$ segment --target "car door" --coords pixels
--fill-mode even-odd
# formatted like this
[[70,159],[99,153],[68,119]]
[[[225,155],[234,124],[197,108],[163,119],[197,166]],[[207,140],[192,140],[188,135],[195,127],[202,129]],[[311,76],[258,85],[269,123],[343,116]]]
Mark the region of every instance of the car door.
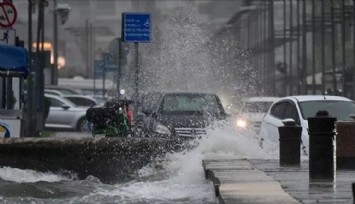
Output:
[[[76,118],[74,112],[71,111],[70,105],[66,104],[65,102],[58,99],[57,98],[49,97],[51,104],[49,114],[46,120],[46,123],[52,126],[61,127],[71,127],[72,123],[73,125],[73,120]],[[67,106],[70,108],[65,108],[62,106]]]
[[277,142],[279,138],[279,133],[278,128],[284,125],[282,122],[285,119],[292,119],[297,123],[295,124],[301,125],[300,122],[300,117],[297,110],[296,105],[293,101],[289,100],[287,100],[279,103],[275,104],[271,110],[270,114],[271,116],[268,121],[269,121],[269,126],[270,126],[268,134],[269,134],[270,138],[271,139],[275,142]]
[[263,119],[260,132],[262,138],[271,142],[277,142],[279,137],[278,129],[282,124],[283,126],[282,121],[287,104],[287,102],[286,101],[283,101],[276,103],[271,107],[269,112],[267,113]]

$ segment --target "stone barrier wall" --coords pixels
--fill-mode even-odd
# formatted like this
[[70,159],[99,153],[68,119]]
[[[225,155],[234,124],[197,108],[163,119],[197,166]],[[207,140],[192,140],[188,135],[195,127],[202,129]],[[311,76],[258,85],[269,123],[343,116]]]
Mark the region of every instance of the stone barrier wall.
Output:
[[75,173],[79,179],[84,179],[90,175],[95,176],[105,183],[116,183],[125,181],[132,178],[136,170],[141,168],[160,156],[162,156],[173,149],[175,143],[170,140],[145,138],[89,138],[79,139],[57,138],[12,138],[8,139],[4,139],[0,141],[0,166],[6,166],[14,168],[27,169],[31,169],[43,172],[48,172],[59,173],[68,172]]

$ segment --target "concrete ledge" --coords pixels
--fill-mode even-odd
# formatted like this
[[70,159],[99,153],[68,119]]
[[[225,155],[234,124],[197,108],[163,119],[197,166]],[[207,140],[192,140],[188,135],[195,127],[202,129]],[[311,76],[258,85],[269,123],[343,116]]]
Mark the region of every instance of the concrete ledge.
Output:
[[300,203],[283,190],[279,182],[275,181],[272,177],[268,176],[262,171],[252,168],[248,160],[244,159],[239,160],[235,159],[231,160],[204,160],[203,163],[206,178],[211,180],[215,186],[216,194],[220,203],[267,203],[278,204],[276,203],[284,204],[288,203],[293,204]]
[[83,179],[90,175],[97,177],[104,183],[115,183],[125,181],[133,178],[135,172],[149,163],[158,157],[163,155],[168,152],[173,150],[175,143],[170,140],[146,138],[82,138],[78,139],[58,138],[10,138],[0,140],[0,165],[16,168],[37,170],[43,172],[51,172],[55,173],[70,172],[76,174],[79,179]]

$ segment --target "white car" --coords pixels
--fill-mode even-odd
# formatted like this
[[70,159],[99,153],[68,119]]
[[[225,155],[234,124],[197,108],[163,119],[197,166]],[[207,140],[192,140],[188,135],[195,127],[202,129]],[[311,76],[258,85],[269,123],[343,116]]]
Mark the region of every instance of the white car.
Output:
[[250,97],[242,101],[242,107],[236,117],[235,124],[239,131],[240,130],[252,130],[257,133],[259,133],[260,127],[260,126],[262,119],[272,104],[273,102],[280,99],[280,97],[271,97],[264,96],[260,97]]
[[305,95],[301,96],[290,96],[282,98],[277,101],[272,105],[263,119],[262,122],[259,136],[263,143],[268,144],[277,144],[273,146],[278,148],[279,141],[279,136],[278,127],[283,126],[282,120],[292,118],[296,123],[302,127],[302,143],[303,153],[307,155],[309,146],[308,125],[308,117],[315,117],[317,112],[321,110],[326,110],[331,117],[336,117],[338,121],[354,121],[349,115],[355,114],[355,102],[345,97],[325,95]]

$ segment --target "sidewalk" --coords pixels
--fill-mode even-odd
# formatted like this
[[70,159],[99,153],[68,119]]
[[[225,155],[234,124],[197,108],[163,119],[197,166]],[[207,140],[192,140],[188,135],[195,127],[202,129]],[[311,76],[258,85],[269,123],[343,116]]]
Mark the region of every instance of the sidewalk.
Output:
[[337,170],[334,182],[317,182],[309,181],[308,161],[301,163],[301,167],[279,167],[279,160],[256,160],[237,159],[233,160],[203,160],[203,166],[205,170],[206,178],[212,180],[215,186],[216,191],[216,195],[219,199],[220,203],[275,203],[328,203],[353,203],[353,199],[351,185],[355,180],[355,170]]

